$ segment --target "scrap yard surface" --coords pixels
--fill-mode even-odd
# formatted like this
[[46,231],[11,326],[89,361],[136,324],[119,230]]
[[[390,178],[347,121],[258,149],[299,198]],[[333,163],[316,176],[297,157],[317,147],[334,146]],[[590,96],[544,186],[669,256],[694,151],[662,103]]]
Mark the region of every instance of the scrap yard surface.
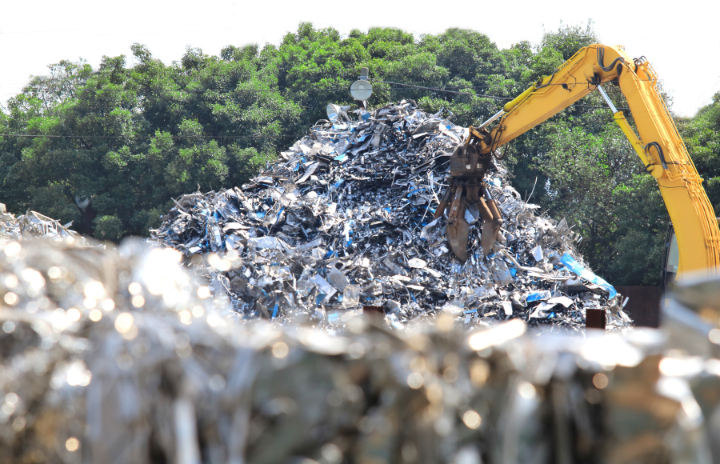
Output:
[[[720,362],[699,350],[693,335],[635,328],[622,307],[627,300],[586,265],[576,246],[581,239],[565,222],[544,216],[512,187],[512,177],[501,161],[495,161],[485,180],[502,213],[503,225],[491,254],[482,253],[479,211],[468,207],[464,217],[470,226],[469,257],[463,264],[450,252],[445,237],[446,217],[433,218],[443,188],[449,184],[449,158],[468,131],[417,107],[414,101],[403,102],[316,124],[245,186],[180,196],[149,240],[129,239],[117,247],[85,239],[54,220],[33,212],[17,218],[3,211],[0,280],[4,304],[0,312],[0,461],[31,463],[200,463],[506,463],[510,462],[705,463],[717,456],[716,427],[709,419],[720,404]],[[675,322],[698,328],[688,307],[701,306],[712,313],[712,303],[697,302],[692,291],[673,302]],[[602,314],[606,331],[585,328],[591,315]]]

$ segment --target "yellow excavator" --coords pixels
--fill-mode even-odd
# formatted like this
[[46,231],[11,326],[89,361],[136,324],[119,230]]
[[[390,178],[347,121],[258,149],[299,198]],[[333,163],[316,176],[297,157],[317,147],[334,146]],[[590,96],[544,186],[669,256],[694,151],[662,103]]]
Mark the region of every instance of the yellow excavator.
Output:
[[[657,88],[657,75],[645,58],[631,59],[622,47],[596,44],[581,49],[551,75],[542,78],[478,127],[470,127],[468,139],[450,157],[451,182],[435,213],[436,218],[447,212],[447,236],[453,252],[463,263],[468,257],[469,226],[463,217],[468,204],[477,204],[483,219],[481,243],[486,256],[493,249],[502,221],[497,205],[483,179],[497,149],[576,102],[594,90],[599,91],[611,110],[617,122],[648,171],[656,179],[673,225],[677,250],[669,253],[674,273],[709,269],[714,275],[720,263],[720,232],[713,208],[701,184],[702,180],[697,171]],[[617,110],[602,86],[609,83],[617,83],[626,99],[638,131],[637,136],[622,112]],[[490,129],[494,120],[499,122]]]

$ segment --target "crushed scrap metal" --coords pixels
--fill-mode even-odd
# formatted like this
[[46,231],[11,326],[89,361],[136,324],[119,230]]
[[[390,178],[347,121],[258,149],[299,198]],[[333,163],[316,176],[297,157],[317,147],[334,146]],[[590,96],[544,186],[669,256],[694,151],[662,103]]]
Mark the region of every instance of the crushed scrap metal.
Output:
[[69,228],[72,224],[72,222],[62,225],[56,220],[34,211],[28,211],[25,215],[21,215],[16,218],[12,213],[8,213],[5,204],[0,203],[0,240],[20,240],[30,238],[49,238],[60,240],[67,238],[72,238],[81,242],[86,241],[81,235]]
[[480,244],[482,218],[475,204],[467,208],[464,219],[471,225],[469,259],[463,264],[450,253],[445,237],[446,217],[432,218],[450,179],[449,156],[467,136],[467,129],[454,125],[437,114],[426,114],[412,101],[403,101],[371,112],[359,111],[355,120],[343,114],[334,122],[322,120],[247,185],[223,191],[182,195],[152,235],[152,241],[180,250],[211,280],[215,295],[228,294],[237,313],[247,318],[259,317],[321,321],[332,328],[365,306],[382,307],[390,324],[398,328],[448,310],[470,327],[518,317],[533,325],[543,324],[575,328],[583,327],[587,309],[606,309],[609,328],[623,329],[632,325],[613,287],[590,271],[574,247],[579,238],[564,219],[559,222],[536,214],[537,206],[527,203],[509,183],[510,174],[500,161],[491,165],[485,179],[505,221],[494,250],[485,257]]
[[[233,311],[181,265],[181,253],[167,248],[151,249],[137,240],[124,242],[119,248],[81,247],[73,240],[30,240],[0,243],[0,385],[0,462],[39,463],[304,463],[309,464],[374,463],[504,463],[513,462],[692,463],[719,462],[717,413],[720,409],[720,361],[673,349],[661,331],[639,329],[624,336],[597,331],[583,336],[524,334],[528,325],[516,319],[469,331],[449,313],[440,314],[432,324],[418,324],[401,331],[389,329],[383,320],[367,316],[350,318],[342,335],[290,323],[284,326],[257,319],[248,324],[225,315]],[[684,339],[711,341],[687,332]]]

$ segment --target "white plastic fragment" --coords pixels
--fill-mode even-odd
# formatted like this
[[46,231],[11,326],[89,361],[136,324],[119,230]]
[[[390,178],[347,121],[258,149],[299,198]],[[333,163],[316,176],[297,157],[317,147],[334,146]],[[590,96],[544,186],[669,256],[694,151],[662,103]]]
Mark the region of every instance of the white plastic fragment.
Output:
[[570,307],[573,303],[575,301],[568,297],[564,296],[559,296],[561,297],[554,297],[547,300],[548,303],[553,304],[560,304],[566,308]]
[[538,245],[532,249],[531,252],[535,260],[535,261],[539,262],[543,260],[544,256],[543,255],[543,251],[542,246]]
[[348,281],[343,272],[334,267],[331,267],[327,274],[328,280],[338,291],[343,292],[348,284]]
[[279,250],[283,249],[281,242],[275,237],[259,237],[257,238],[252,238],[247,241],[249,245],[257,248],[266,249],[275,249]]
[[500,303],[503,309],[506,316],[511,316],[513,313],[512,307],[512,303],[509,301],[501,301]]
[[318,275],[314,275],[310,280],[317,286],[319,290],[325,294],[324,300],[330,299],[337,291],[333,286],[329,284],[327,280],[325,280],[322,276]]

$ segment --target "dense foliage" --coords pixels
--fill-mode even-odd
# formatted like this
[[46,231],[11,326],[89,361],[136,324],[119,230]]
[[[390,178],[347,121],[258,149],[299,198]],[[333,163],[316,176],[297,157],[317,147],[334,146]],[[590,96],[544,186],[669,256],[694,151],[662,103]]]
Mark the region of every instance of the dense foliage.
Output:
[[[49,76],[33,78],[21,94],[9,100],[0,117],[0,138],[1,198],[12,212],[31,208],[66,222],[74,220],[74,229],[97,238],[116,241],[127,235],[146,235],[180,193],[239,185],[325,115],[326,103],[353,104],[347,89],[362,67],[369,67],[375,91],[371,102],[373,106],[412,97],[427,111],[441,111],[456,124],[470,125],[496,112],[504,102],[522,91],[540,76],[549,74],[581,47],[599,41],[589,27],[565,27],[546,35],[539,46],[524,41],[502,51],[482,33],[457,29],[418,38],[397,29],[377,28],[343,37],[334,29],[316,29],[310,24],[301,24],[296,32],[287,34],[280,45],[227,47],[216,57],[190,47],[180,61],[167,65],[154,58],[145,46],[134,44],[132,66],[125,56],[105,57],[97,70],[85,63],[64,61],[51,66]],[[517,190],[543,206],[551,217],[567,219],[584,238],[581,247],[593,268],[616,284],[656,284],[668,217],[653,179],[647,176],[598,95],[592,95],[511,143],[507,153]],[[716,208],[720,201],[720,163],[719,159],[720,95],[694,119],[680,121],[702,175],[710,178],[707,187]],[[619,107],[624,99],[617,89],[608,89]],[[82,210],[76,204],[86,198],[92,201]]]

